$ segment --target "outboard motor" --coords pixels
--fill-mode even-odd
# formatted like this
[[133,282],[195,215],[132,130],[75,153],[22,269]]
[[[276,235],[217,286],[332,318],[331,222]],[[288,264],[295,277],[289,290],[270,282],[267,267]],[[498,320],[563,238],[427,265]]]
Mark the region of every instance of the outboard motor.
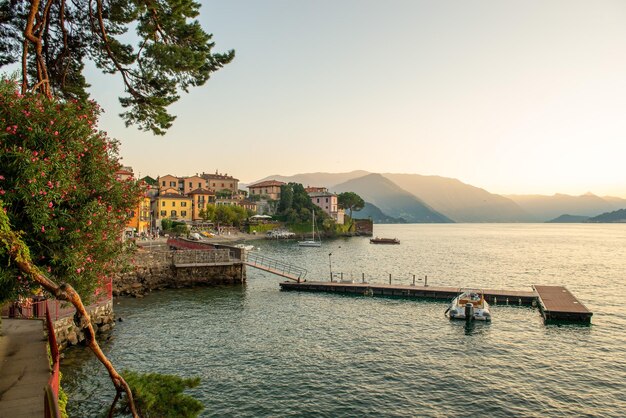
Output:
[[474,307],[472,303],[466,303],[465,306],[465,317],[466,321],[470,321],[474,319]]

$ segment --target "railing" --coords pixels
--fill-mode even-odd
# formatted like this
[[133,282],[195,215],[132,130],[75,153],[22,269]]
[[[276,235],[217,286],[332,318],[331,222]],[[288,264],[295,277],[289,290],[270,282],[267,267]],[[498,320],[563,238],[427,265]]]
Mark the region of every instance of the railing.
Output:
[[59,418],[61,416],[58,403],[58,396],[60,380],[59,363],[59,353],[56,338],[49,311],[47,309],[45,314],[48,337],[48,341],[52,363],[51,367],[52,371],[51,375],[45,388],[44,406],[45,416],[47,418]]
[[307,270],[289,263],[287,263],[261,255],[254,253],[246,253],[245,260],[248,265],[286,277],[299,282],[306,278]]
[[[2,308],[2,315],[12,318],[35,318],[44,319],[48,313],[54,321],[70,316],[74,315],[75,309],[71,303],[57,300],[44,299],[32,301],[28,299],[21,303],[15,302]],[[109,302],[112,298],[112,279],[95,291],[92,303],[88,306],[93,307],[103,305]]]

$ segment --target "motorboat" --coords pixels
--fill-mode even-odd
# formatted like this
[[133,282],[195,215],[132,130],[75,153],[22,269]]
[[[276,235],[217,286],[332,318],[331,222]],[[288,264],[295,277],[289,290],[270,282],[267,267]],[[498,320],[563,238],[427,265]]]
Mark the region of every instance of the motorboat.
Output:
[[396,238],[382,238],[377,237],[370,239],[370,243],[373,244],[400,244],[400,240]]
[[250,244],[245,244],[241,243],[239,244],[235,244],[234,247],[242,249],[244,249],[247,251],[251,251],[255,249],[255,246]]
[[465,290],[461,289],[459,294],[452,300],[447,310],[446,311],[451,319],[476,320],[487,321],[491,321],[490,307],[484,296],[484,293],[480,290],[469,289]]

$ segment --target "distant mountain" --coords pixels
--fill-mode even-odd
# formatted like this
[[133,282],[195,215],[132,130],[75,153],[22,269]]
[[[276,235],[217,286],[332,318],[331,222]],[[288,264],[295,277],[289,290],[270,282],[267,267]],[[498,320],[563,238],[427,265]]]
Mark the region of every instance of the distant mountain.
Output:
[[552,196],[536,195],[508,195],[506,196],[515,202],[533,217],[534,221],[543,221],[553,219],[563,214],[571,213],[575,213],[581,216],[585,216],[592,217],[607,212],[613,211],[621,207],[626,207],[626,200],[614,197],[606,198],[602,198],[590,193],[579,196],[573,196],[562,194],[556,194]]
[[565,214],[553,219],[546,222],[547,223],[581,223],[586,221],[590,218],[587,216],[582,216]]
[[626,223],[626,209],[619,209],[619,210],[607,213],[602,214],[586,220],[585,222],[592,223]]
[[513,201],[499,195],[490,193],[483,189],[466,184],[456,179],[437,176],[426,176],[415,174],[400,174],[384,173],[383,176],[391,180],[400,187],[416,196],[437,211],[446,215],[457,222],[524,222],[533,221],[532,217]]
[[362,210],[353,212],[353,217],[356,219],[366,219],[371,218],[375,224],[391,224],[406,223],[406,219],[392,217],[385,214],[376,206],[372,203],[366,202],[364,207]]
[[[269,176],[258,181],[272,179],[288,182],[296,182],[308,186],[322,186],[336,192],[353,191],[361,195],[365,201],[377,206],[387,218],[402,218],[409,222],[423,222],[414,219],[431,219],[422,221],[431,222],[435,219],[445,219],[457,222],[544,222],[555,219],[564,214],[592,217],[626,207],[626,199],[608,196],[600,197],[590,193],[580,196],[573,196],[558,194],[552,196],[536,195],[497,195],[480,188],[463,183],[456,179],[437,176],[426,176],[415,174],[404,174],[386,173],[381,175],[360,170],[344,173],[308,173],[289,176]],[[428,208],[422,214],[430,213],[430,218],[420,216],[420,206]],[[354,181],[360,189],[349,189],[344,186]],[[382,183],[381,177],[388,181]],[[401,195],[400,201],[395,199]]]
[[377,206],[381,211],[390,216],[404,219],[410,223],[449,223],[453,221],[444,215],[432,209],[422,201],[410,193],[396,185],[395,183],[379,174],[369,174],[334,186],[331,191],[338,193],[349,191],[354,192],[361,196],[364,200]]

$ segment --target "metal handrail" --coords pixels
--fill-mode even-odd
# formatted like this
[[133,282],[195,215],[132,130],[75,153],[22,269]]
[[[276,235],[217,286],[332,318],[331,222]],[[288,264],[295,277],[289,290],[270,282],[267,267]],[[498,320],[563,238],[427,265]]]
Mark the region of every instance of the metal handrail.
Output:
[[284,275],[296,277],[299,281],[305,278],[307,273],[306,269],[294,265],[290,263],[286,263],[282,261],[270,258],[263,255],[252,253],[246,253],[245,260],[249,265],[260,266],[280,272]]

